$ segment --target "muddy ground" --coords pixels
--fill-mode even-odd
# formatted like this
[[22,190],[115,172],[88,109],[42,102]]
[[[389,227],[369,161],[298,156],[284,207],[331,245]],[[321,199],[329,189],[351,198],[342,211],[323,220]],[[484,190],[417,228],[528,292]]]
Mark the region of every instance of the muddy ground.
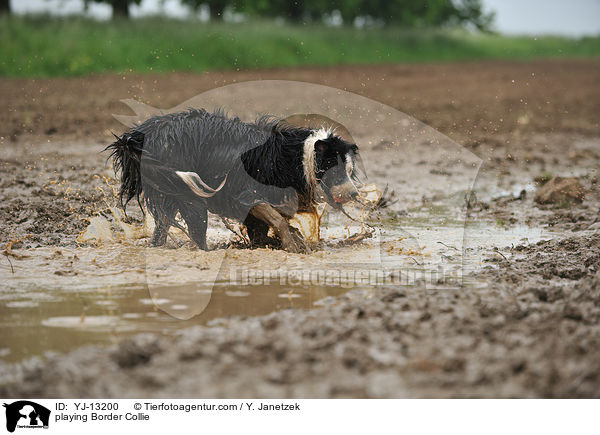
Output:
[[[5,250],[0,265],[5,288],[1,294],[3,332],[16,317],[9,307],[11,295],[42,282],[60,289],[76,282],[124,284],[141,280],[134,260],[76,241],[93,215],[111,218],[114,201],[111,172],[99,150],[109,142],[110,131],[123,130],[111,113],[129,114],[119,99],[137,98],[156,107],[169,108],[214,86],[260,78],[298,80],[335,86],[384,102],[428,124],[465,147],[484,162],[465,206],[467,223],[492,228],[491,242],[465,248],[476,250],[480,260],[467,271],[472,287],[378,286],[373,289],[357,288],[321,299],[318,309],[304,310],[292,305],[241,316],[216,315],[206,326],[183,328],[169,338],[156,333],[123,339],[120,335],[112,346],[82,346],[65,355],[50,353],[60,346],[48,345],[27,361],[15,362],[15,343],[0,338],[0,397],[146,396],[249,397],[600,397],[600,218],[599,165],[600,159],[600,61],[565,60],[281,70],[232,73],[102,76],[77,79],[31,80],[0,79],[1,113],[0,243]],[[429,215],[463,186],[461,164],[441,164],[434,151],[417,149],[400,159],[394,149],[376,142],[361,149],[374,183],[390,184],[398,201],[378,217],[380,223]],[[586,192],[582,203],[535,204],[534,192],[547,179],[556,175],[577,177]],[[319,253],[295,257],[278,251],[254,251],[251,261],[318,265]],[[193,263],[204,254],[174,243],[163,254]],[[426,173],[429,181],[409,192],[403,174],[410,178]],[[509,241],[508,233],[524,231],[528,239]],[[245,251],[228,248],[228,253],[245,259]],[[113,264],[103,269],[96,265],[98,257]],[[333,255],[353,255],[350,247]],[[377,139],[377,131],[367,131],[366,137]],[[143,237],[131,245],[146,246]],[[448,190],[439,187],[447,179]],[[448,219],[457,217],[451,208]]]
[[[234,318],[213,326],[187,329],[173,341],[153,335],[142,335],[111,348],[85,347],[66,356],[51,356],[46,363],[36,360],[3,368],[0,391],[3,396],[47,397],[321,397],[597,397],[600,374],[598,370],[600,335],[600,277],[598,273],[600,237],[597,233],[590,237],[573,236],[563,241],[544,242],[530,247],[514,247],[522,257],[502,263],[502,271],[490,271],[487,275],[495,286],[477,292],[445,291],[443,296],[416,288],[385,288],[370,297],[364,292],[353,291],[337,298],[324,308],[309,311],[287,310],[256,318]],[[583,261],[572,261],[575,250]]]

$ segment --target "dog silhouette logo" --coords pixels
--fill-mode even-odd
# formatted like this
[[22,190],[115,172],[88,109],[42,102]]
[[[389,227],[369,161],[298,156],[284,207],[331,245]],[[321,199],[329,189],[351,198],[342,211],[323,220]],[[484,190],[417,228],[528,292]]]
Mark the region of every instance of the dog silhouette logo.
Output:
[[50,415],[51,411],[45,407],[31,401],[21,400],[23,401],[17,401],[10,404],[2,404],[6,409],[6,427],[9,432],[14,432],[16,428],[48,428]]

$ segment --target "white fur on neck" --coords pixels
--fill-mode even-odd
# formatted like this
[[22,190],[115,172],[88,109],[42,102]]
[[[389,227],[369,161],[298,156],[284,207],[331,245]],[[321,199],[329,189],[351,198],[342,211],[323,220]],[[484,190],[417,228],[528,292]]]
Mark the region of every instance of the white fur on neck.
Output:
[[346,172],[349,178],[350,178],[354,170],[354,164],[352,158],[349,154],[347,154],[344,156],[345,160],[345,166]]
[[316,176],[316,168],[315,147],[316,141],[328,139],[332,132],[330,129],[321,128],[313,131],[310,136],[307,137],[304,142],[303,153],[303,170],[306,181],[310,189],[314,189],[317,183]]

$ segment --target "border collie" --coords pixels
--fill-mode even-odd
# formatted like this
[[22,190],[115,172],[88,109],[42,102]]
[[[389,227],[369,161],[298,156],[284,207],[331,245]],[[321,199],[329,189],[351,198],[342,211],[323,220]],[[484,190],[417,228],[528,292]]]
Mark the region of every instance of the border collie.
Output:
[[[297,212],[313,212],[318,202],[326,202],[339,209],[342,204],[358,196],[358,147],[341,139],[330,129],[312,129],[292,126],[279,119],[263,116],[253,123],[242,122],[239,118],[230,118],[221,111],[210,113],[204,110],[192,110],[153,117],[125,133],[107,147],[116,173],[120,171],[121,183],[119,197],[123,209],[131,199],[136,198],[141,208],[144,203],[156,223],[152,241],[153,246],[164,246],[170,226],[175,226],[183,230],[202,249],[206,250],[207,212],[242,222],[253,246],[265,246],[271,242],[267,232],[272,228],[282,248],[291,252],[305,252],[307,248],[301,237],[287,222]],[[178,211],[187,226],[187,232],[175,218]]]

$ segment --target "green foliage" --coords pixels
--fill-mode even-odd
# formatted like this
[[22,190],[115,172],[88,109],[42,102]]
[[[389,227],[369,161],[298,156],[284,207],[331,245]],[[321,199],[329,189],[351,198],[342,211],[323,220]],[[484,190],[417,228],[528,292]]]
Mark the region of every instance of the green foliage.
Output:
[[403,62],[449,61],[490,58],[513,59],[527,59],[537,57],[600,56],[600,37],[576,39],[553,37],[508,37],[492,34],[470,33],[464,30],[406,29],[394,26],[379,29],[359,30],[348,27],[332,28],[321,25],[277,25],[272,21],[255,21],[238,24],[170,20],[154,18],[101,22],[80,18],[51,19],[46,17],[0,16],[0,75],[32,77],[81,75],[102,72],[145,72],[202,71],[220,69],[241,69],[309,65],[363,64]]
[[294,22],[318,21],[324,14],[339,10],[345,23],[352,23],[357,16],[369,16],[384,23],[400,25],[406,27],[438,26],[448,24],[465,24],[470,23],[480,29],[487,29],[493,18],[492,14],[484,14],[482,9],[481,0],[294,0],[182,0],[196,9],[202,4],[208,4],[216,17],[227,5],[238,11],[252,15],[264,17],[283,17]]

